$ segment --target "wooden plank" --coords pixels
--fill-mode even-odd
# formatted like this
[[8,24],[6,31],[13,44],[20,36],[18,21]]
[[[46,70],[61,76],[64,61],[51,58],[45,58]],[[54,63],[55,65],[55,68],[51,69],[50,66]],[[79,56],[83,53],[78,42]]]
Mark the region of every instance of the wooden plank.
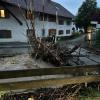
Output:
[[100,65],[94,65],[96,66],[92,65],[88,65],[90,66],[73,66],[75,67],[69,66],[70,67],[66,66],[68,67],[62,67],[48,68],[35,69],[23,70],[19,70],[5,71],[0,71],[0,79],[14,78],[23,77],[37,76],[48,75],[54,75],[59,74],[59,75],[63,74],[68,75],[66,74],[71,74],[75,76],[80,75],[84,75],[87,71],[87,73],[92,72],[96,72],[94,71],[99,72],[100,72]]
[[75,84],[86,83],[95,82],[99,82],[100,80],[100,76],[81,76],[77,77],[66,78],[56,79],[49,79],[39,80],[27,81],[21,82],[5,83],[0,84],[0,91],[8,91],[12,90],[27,89],[42,88],[54,86],[62,86],[70,84]]

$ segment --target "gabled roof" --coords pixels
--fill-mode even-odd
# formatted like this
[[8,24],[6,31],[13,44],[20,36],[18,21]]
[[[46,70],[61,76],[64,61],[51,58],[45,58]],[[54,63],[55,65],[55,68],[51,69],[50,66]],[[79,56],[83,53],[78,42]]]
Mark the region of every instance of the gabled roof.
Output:
[[[56,12],[58,12],[58,16],[60,16],[70,18],[74,18],[74,15],[71,13],[61,5],[57,3],[50,0],[44,0],[45,1],[44,12],[48,14],[56,15]],[[27,8],[26,5],[25,1],[26,1],[28,5],[31,0],[1,0],[1,1],[12,4],[12,5],[16,5],[20,4],[21,7],[26,9]],[[42,3],[43,0],[33,0],[34,7],[34,11],[39,12],[43,12],[43,1]]]

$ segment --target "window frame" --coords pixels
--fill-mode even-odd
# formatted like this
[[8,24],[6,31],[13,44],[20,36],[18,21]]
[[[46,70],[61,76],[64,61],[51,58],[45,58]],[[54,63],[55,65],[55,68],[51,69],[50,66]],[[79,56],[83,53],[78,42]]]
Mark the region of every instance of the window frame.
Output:
[[47,21],[48,17],[48,15],[46,14],[40,13],[39,16],[39,20],[42,21],[43,21],[43,15],[44,17],[44,21]]
[[[58,33],[58,35],[63,35],[64,34],[64,30],[59,30]],[[59,32],[63,31],[62,32],[62,33]]]
[[72,23],[71,19],[67,19],[66,21],[66,25],[71,25],[71,21]]
[[[12,31],[10,30],[0,30],[0,39],[11,39],[12,37]],[[8,35],[8,36],[7,37],[7,35]]]
[[[70,30],[66,30],[66,34],[70,34]],[[68,31],[69,31],[69,32],[68,33]]]
[[32,29],[27,29],[26,31],[27,33],[28,38],[29,37],[33,36],[33,34],[29,34],[34,32],[34,30]]
[[[0,7],[0,14],[0,18],[5,19],[5,18],[9,18],[9,12],[8,14],[7,10],[3,9],[5,8]],[[1,16],[2,14],[1,15],[1,10],[4,10],[4,17]]]
[[26,15],[26,19],[29,20],[33,20],[33,11],[29,10],[28,10],[25,11]]
[[49,15],[48,17],[48,21],[51,22],[56,22],[56,16],[52,15]]
[[45,37],[46,30],[44,29],[42,29],[42,37]]
[[55,29],[49,29],[48,31],[48,35],[51,36],[56,35],[57,34],[57,30]]
[[58,24],[60,25],[64,25],[64,20],[59,19]]

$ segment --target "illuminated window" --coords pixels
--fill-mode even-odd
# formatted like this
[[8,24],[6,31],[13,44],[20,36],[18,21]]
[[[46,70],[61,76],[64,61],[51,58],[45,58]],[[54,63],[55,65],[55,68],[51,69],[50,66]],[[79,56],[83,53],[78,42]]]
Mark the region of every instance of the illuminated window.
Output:
[[0,18],[9,18],[9,14],[5,9],[1,8],[0,9]]
[[6,17],[5,14],[5,10],[0,10],[0,16],[1,18],[5,18]]
[[26,18],[30,20],[34,19],[33,18],[33,12],[31,10],[27,10],[26,13]]

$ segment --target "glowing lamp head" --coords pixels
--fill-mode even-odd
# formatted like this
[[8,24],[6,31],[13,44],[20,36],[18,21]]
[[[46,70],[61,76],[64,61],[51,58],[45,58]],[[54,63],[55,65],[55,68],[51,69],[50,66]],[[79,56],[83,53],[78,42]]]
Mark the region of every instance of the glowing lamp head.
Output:
[[33,98],[28,98],[28,100],[36,100]]

